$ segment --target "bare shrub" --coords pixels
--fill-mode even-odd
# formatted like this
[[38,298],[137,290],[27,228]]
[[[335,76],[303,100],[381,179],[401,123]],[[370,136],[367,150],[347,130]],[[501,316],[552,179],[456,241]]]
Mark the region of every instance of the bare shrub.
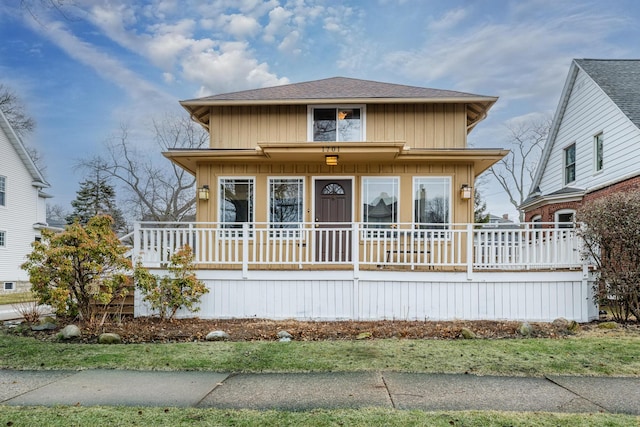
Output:
[[577,220],[586,224],[580,233],[584,243],[584,255],[593,259],[598,271],[598,279],[596,285],[596,291],[601,303],[607,305],[616,320],[626,322],[633,316],[640,320],[640,220],[640,191],[633,191],[622,193],[614,193],[584,204],[577,213]]
[[20,298],[20,301],[12,304],[13,309],[29,324],[33,324],[37,323],[44,312],[44,310],[37,300],[36,300],[31,296],[26,294]]

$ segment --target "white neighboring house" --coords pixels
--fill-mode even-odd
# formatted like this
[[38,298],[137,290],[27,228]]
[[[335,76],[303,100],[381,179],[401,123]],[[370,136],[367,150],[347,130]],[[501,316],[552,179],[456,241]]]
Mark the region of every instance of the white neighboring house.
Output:
[[569,72],[539,165],[534,178],[530,195],[521,205],[527,222],[559,223],[573,222],[575,211],[584,203],[611,193],[640,189],[640,87],[640,60],[625,60],[573,59]]
[[0,110],[0,293],[10,292],[18,290],[28,290],[30,286],[27,273],[19,267],[25,260],[25,256],[32,251],[31,243],[40,238],[41,230],[47,227],[46,218],[46,199],[52,197],[42,191],[49,185],[27,152],[21,140],[12,128],[4,114]]

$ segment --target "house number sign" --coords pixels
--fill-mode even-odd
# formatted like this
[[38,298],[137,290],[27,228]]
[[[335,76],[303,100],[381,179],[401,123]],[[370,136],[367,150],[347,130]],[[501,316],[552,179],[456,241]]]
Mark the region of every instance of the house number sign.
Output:
[[334,146],[323,146],[322,148],[322,152],[325,153],[335,153],[340,151],[340,147]]

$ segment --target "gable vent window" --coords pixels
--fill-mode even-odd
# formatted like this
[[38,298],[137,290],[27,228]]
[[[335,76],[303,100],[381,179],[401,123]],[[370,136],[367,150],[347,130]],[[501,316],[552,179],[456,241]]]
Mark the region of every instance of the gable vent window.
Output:
[[317,142],[339,142],[360,141],[364,140],[363,124],[364,106],[324,107],[310,107],[310,140]]
[[576,148],[575,143],[565,148],[564,153],[564,184],[566,185],[571,183],[575,181],[576,177]]

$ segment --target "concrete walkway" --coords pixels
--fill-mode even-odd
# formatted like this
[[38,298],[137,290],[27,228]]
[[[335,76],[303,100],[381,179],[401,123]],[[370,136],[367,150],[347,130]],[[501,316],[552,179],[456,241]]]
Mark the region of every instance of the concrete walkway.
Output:
[[567,412],[608,412],[640,415],[640,378],[582,377],[554,376],[539,378],[381,372],[349,373],[234,374],[203,372],[162,372],[106,370],[66,371],[28,371],[0,370],[0,405],[154,406],[210,408],[304,410],[315,408],[345,408],[378,407],[426,410],[489,410]]

